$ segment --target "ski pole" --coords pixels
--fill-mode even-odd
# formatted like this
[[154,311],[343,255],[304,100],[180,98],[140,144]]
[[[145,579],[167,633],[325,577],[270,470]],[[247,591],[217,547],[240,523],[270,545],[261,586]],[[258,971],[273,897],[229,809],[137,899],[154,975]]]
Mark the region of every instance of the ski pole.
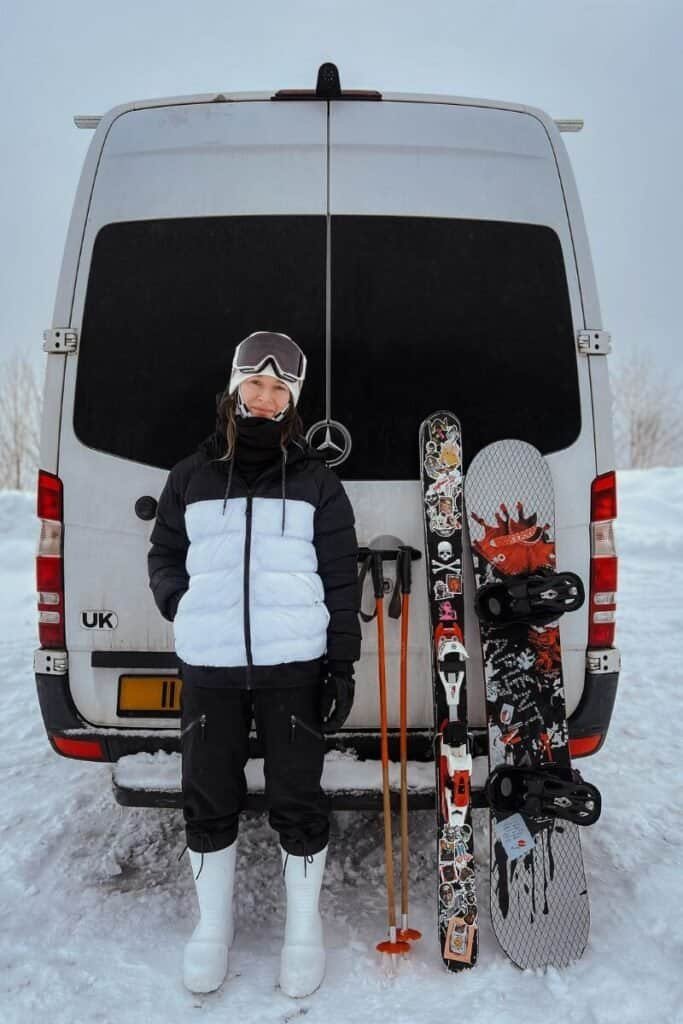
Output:
[[388,758],[388,727],[384,632],[383,581],[382,551],[372,551],[372,576],[377,614],[379,698],[380,712],[381,746],[385,861],[388,908],[388,930],[389,938],[377,944],[377,950],[390,955],[408,952],[410,947],[406,941],[397,939],[394,886],[392,830]]
[[408,874],[409,856],[408,829],[407,756],[407,663],[409,612],[410,595],[412,580],[412,549],[408,546],[401,546],[397,560],[397,573],[400,577],[402,599],[401,610],[400,686],[400,754],[401,776],[400,800],[401,852],[401,927],[397,936],[402,940],[417,940],[421,938],[421,934],[418,930],[410,928],[408,924],[409,882]]

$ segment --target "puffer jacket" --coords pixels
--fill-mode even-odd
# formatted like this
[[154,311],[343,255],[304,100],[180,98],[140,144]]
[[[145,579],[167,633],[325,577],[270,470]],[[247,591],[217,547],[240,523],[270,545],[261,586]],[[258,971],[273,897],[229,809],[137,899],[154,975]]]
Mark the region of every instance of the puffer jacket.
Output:
[[360,655],[360,629],[358,620],[357,547],[352,507],[339,480],[302,438],[292,442],[280,462],[266,469],[249,487],[232,460],[218,461],[225,448],[221,434],[215,433],[172,469],[160,496],[148,556],[149,581],[157,607],[165,618],[174,623],[176,653],[199,684],[244,687],[296,685],[310,677],[311,663],[323,659],[353,662]]

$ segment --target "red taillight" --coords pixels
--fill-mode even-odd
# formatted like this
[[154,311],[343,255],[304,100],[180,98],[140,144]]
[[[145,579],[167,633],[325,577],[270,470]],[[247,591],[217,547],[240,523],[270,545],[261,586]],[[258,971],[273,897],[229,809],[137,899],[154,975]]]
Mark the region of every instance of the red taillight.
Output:
[[616,473],[612,471],[594,478],[591,490],[591,520],[594,522],[598,521],[613,520],[617,519],[617,506]]
[[41,526],[36,563],[36,579],[38,606],[38,633],[41,646],[49,648],[63,648],[65,644],[64,613],[64,593],[62,547],[63,521],[63,493],[62,482],[58,477],[43,470],[38,470],[37,511]]
[[577,739],[569,739],[569,752],[571,757],[588,757],[595,752],[602,743],[604,737],[603,733],[599,732],[592,736],[581,736]]
[[591,619],[589,631],[589,647],[596,648],[610,647],[614,645],[615,633],[617,570],[618,561],[616,557],[596,557],[591,560]]
[[51,738],[52,742],[59,752],[65,756],[78,759],[87,760],[105,761],[107,758],[100,742],[95,740],[80,740],[67,738],[53,735]]
[[[62,559],[59,557],[38,555],[36,559],[36,574],[37,588],[40,594],[46,597],[49,592],[59,591],[63,588],[62,569]],[[46,605],[57,602],[44,601]]]
[[37,512],[38,518],[59,521],[63,521],[63,492],[61,480],[57,476],[39,469],[38,479],[37,502]]
[[617,560],[613,529],[613,524],[617,511],[616,484],[616,473],[613,471],[596,477],[591,486],[591,562],[590,585],[590,610],[588,644],[589,648],[601,648],[614,646],[617,579]]

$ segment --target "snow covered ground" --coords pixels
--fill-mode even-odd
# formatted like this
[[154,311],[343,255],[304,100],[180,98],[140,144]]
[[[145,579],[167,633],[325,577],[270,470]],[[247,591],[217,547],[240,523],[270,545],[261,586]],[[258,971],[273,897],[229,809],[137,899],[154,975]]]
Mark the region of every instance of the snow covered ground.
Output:
[[[283,896],[275,839],[262,817],[249,817],[242,827],[238,858],[237,927],[228,980],[216,994],[194,997],[181,985],[182,948],[196,922],[196,902],[188,857],[177,859],[185,844],[181,811],[122,808],[112,799],[110,766],[70,761],[54,754],[46,740],[35,694],[31,655],[36,644],[34,577],[35,496],[0,492],[0,684],[2,688],[2,801],[0,858],[0,1020],[5,1024],[93,1022],[287,1022],[414,1022],[467,1019],[477,1024],[556,1021],[607,1024],[683,1021],[681,890],[682,758],[679,752],[683,570],[683,468],[620,473],[620,572],[618,638],[624,661],[617,704],[606,748],[581,764],[585,775],[602,789],[605,810],[598,825],[582,833],[592,910],[592,939],[582,960],[565,971],[519,972],[500,952],[483,909],[479,965],[462,975],[448,975],[441,966],[436,946],[433,821],[431,812],[414,813],[411,828],[411,923],[425,935],[391,978],[373,948],[386,932],[381,815],[337,813],[321,903],[328,945],[328,973],[320,992],[304,1000],[290,1000],[275,988],[283,926]],[[475,819],[478,852],[487,851],[485,815],[479,810]],[[480,855],[478,883],[486,905],[487,867]]]

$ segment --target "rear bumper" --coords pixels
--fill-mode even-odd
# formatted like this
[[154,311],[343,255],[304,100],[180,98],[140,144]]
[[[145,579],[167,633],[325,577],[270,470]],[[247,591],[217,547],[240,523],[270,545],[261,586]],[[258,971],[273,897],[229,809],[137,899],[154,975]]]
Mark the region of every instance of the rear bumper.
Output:
[[[161,763],[148,755],[122,758],[114,768],[112,782],[113,792],[118,803],[125,806],[159,806],[181,808],[183,804],[181,785],[181,757],[177,753],[172,760],[166,759]],[[323,773],[322,786],[333,810],[382,810],[381,768],[377,761],[372,761],[375,786],[368,785],[368,761],[358,760],[350,751],[347,755],[334,751],[326,755]],[[434,777],[433,762],[421,762],[409,761],[407,767],[409,805],[414,809],[434,809]],[[246,772],[247,784],[246,809],[254,811],[267,810],[262,762],[255,755],[248,763]],[[393,809],[398,812],[400,808],[399,764],[392,764],[391,768],[390,799]],[[482,763],[483,775],[487,771]]]
[[[181,749],[178,730],[159,730],[151,737],[148,731],[121,728],[101,729],[92,726],[80,717],[70,694],[67,675],[52,675],[35,673],[37,692],[44,724],[53,750],[62,756],[69,756],[58,745],[61,740],[95,741],[104,755],[96,760],[117,764],[121,759],[133,755],[158,753],[179,754]],[[164,788],[152,780],[150,785],[128,784],[117,780],[115,771],[112,790],[120,805],[182,808],[182,793],[178,781]],[[372,731],[354,731],[348,730],[327,739],[327,751],[355,751],[359,761],[378,760],[380,747],[379,733]],[[338,788],[328,793],[333,809],[379,810],[382,806],[382,790],[356,787]],[[411,761],[426,765],[433,761],[430,733],[411,729],[408,739],[408,756]],[[434,788],[422,788],[409,794],[409,804],[416,809],[428,809],[434,807]],[[250,810],[263,810],[266,804],[263,791],[248,792],[246,807]],[[399,735],[394,729],[389,738],[389,754],[392,761],[399,761]],[[263,758],[263,751],[257,738],[253,736],[250,740],[250,759]],[[391,792],[392,805],[399,810],[399,792]]]
[[[53,750],[62,756],[69,756],[56,744],[65,739],[96,742],[103,752],[100,758],[80,758],[116,763],[124,756],[161,751],[171,754],[181,752],[178,730],[159,730],[151,736],[149,730],[93,727],[80,716],[70,694],[68,674],[45,674],[35,672],[39,704],[45,728]],[[587,671],[583,696],[569,723],[570,739],[577,740],[598,735],[602,738],[591,754],[601,748],[607,734],[617,692],[619,671]],[[377,730],[345,730],[327,739],[327,750],[354,750],[360,760],[378,760],[380,756],[380,738]],[[124,805],[182,807],[182,796],[178,790],[142,789],[115,784],[114,790],[117,801]],[[356,789],[330,794],[334,808],[380,809],[381,791]],[[415,762],[433,761],[431,733],[421,730],[410,730],[408,738],[408,759]],[[472,753],[475,758],[488,756],[488,743],[486,729],[471,730]],[[433,807],[434,798],[432,793],[411,793],[410,802],[413,807]],[[394,729],[389,735],[389,756],[392,761],[399,761],[399,735]],[[250,756],[255,759],[263,756],[258,740],[254,737],[250,743]],[[250,794],[248,806],[257,809],[263,806],[263,794]],[[475,784],[473,789],[474,805],[484,806]]]
[[604,744],[611,719],[617,692],[619,679],[619,671],[598,675],[587,673],[584,691],[579,705],[569,720],[569,732],[571,740],[585,739],[594,736],[601,736],[599,743],[592,749],[589,756],[599,751]]

